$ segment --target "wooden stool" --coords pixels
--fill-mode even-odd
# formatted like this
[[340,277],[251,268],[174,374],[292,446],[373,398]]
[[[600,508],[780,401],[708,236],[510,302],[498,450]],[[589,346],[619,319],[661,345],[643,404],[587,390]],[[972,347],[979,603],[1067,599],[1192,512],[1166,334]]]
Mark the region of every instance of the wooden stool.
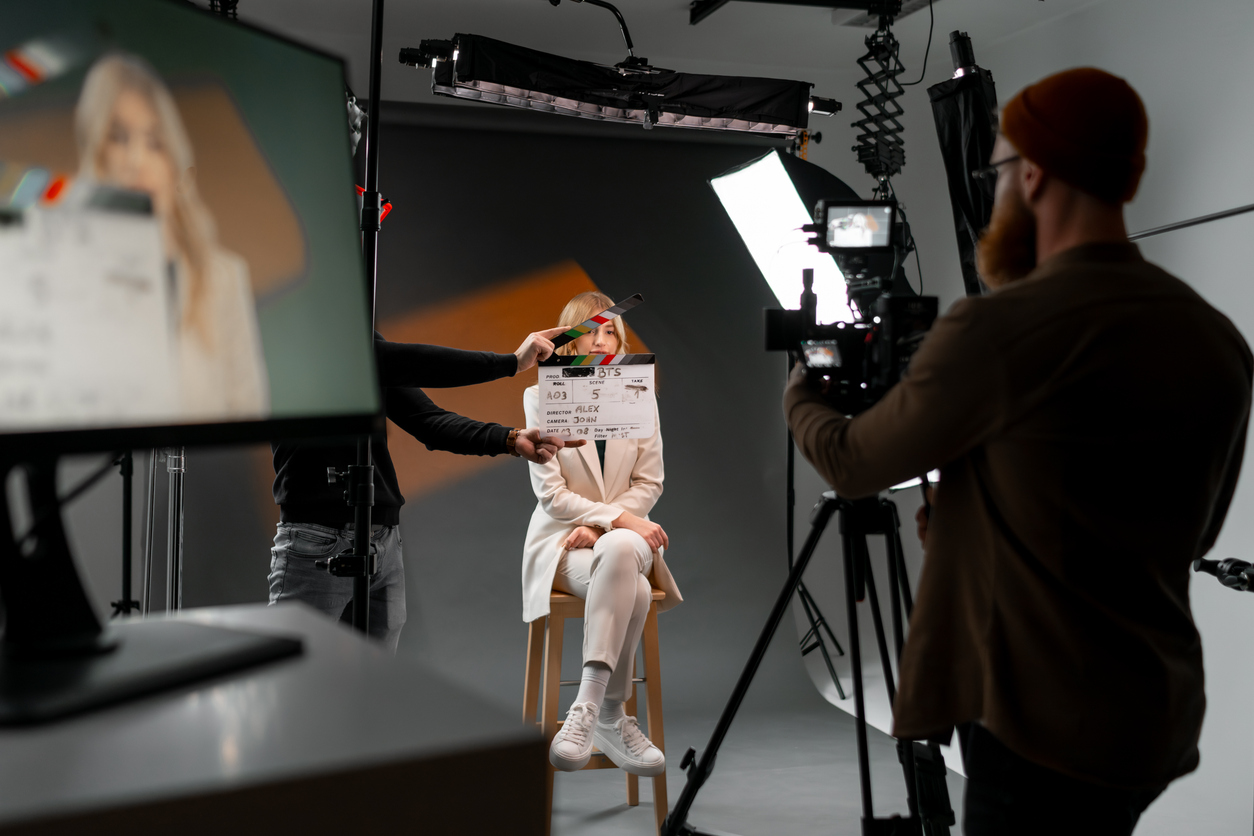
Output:
[[[564,622],[566,618],[584,618],[584,601],[576,596],[556,591],[551,593],[549,616],[530,622],[525,676],[523,722],[539,725],[550,745],[562,721],[558,720],[560,685],[579,685],[579,680],[565,681],[560,680]],[[636,716],[635,682],[646,683],[646,694],[648,737],[665,755],[657,621],[657,603],[665,598],[665,592],[654,588],[642,635],[645,677],[633,677],[630,696],[624,707],[628,716]],[[652,778],[656,822],[659,831],[668,811],[666,777],[664,773]],[[551,826],[554,768],[548,764],[546,783],[546,835]],[[618,768],[607,756],[594,748],[592,758],[584,769]],[[627,802],[631,807],[639,804],[638,776],[627,773]],[[543,694],[541,720],[535,718]],[[635,656],[634,652],[631,660],[634,674]]]

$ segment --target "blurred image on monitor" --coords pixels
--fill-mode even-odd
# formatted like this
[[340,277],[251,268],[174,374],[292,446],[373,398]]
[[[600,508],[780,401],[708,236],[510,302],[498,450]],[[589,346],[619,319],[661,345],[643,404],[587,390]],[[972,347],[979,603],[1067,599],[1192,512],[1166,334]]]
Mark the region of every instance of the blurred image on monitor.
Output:
[[379,410],[352,180],[342,64],[338,59],[165,0],[47,0],[0,6],[0,434],[51,437],[73,449],[156,445],[166,439],[191,443],[361,432]]

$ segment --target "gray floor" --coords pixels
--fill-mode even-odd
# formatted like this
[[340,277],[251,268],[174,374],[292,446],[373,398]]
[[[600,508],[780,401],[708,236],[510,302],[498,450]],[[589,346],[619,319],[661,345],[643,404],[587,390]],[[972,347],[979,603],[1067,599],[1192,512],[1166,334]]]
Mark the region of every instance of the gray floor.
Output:
[[[834,708],[820,705],[793,711],[752,713],[738,718],[722,747],[712,777],[700,793],[689,818],[689,823],[746,836],[781,836],[824,833],[860,834],[860,798],[853,718]],[[653,832],[652,783],[642,778],[639,807],[626,806],[624,774],[617,770],[595,770],[556,776],[553,824],[554,836],[647,834]],[[905,812],[905,791],[892,739],[872,728],[868,736],[876,817]],[[677,764],[689,745],[702,750],[717,720],[715,716],[667,715],[666,740],[669,752],[668,791],[672,807],[684,787],[684,776]],[[952,804],[960,821],[964,779],[951,771],[948,783]]]

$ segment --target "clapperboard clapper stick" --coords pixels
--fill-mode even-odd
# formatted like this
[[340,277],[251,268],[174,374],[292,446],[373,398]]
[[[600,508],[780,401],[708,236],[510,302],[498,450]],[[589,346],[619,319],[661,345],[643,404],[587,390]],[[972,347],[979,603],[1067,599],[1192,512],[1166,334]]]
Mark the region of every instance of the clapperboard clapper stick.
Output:
[[633,308],[644,301],[641,294],[636,294],[598,314],[554,339],[553,342],[554,348],[560,347],[592,331],[601,325]]

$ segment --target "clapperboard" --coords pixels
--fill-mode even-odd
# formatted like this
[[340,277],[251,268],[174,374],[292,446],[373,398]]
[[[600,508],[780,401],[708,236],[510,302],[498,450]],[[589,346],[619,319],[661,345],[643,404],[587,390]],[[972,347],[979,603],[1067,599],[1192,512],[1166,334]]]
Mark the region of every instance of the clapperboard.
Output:
[[[547,434],[595,441],[622,438],[649,438],[655,433],[656,397],[653,354],[559,356],[555,354],[539,364],[539,396],[542,428]],[[638,293],[554,339],[555,348],[565,345],[642,302],[642,297]]]

